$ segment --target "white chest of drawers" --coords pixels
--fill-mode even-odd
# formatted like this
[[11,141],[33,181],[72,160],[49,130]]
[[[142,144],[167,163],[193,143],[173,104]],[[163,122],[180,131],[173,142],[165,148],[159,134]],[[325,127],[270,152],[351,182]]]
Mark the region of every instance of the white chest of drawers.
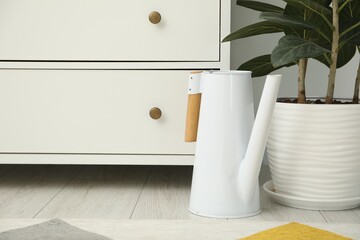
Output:
[[[71,164],[171,164],[182,165],[193,164],[194,144],[184,143],[184,134],[187,94],[187,78],[190,71],[200,69],[229,69],[229,44],[221,44],[221,39],[230,32],[230,0],[185,0],[181,1],[167,0],[136,1],[126,0],[0,0],[0,163]],[[148,114],[151,111],[162,116],[152,117]],[[149,19],[150,12],[159,19]]]

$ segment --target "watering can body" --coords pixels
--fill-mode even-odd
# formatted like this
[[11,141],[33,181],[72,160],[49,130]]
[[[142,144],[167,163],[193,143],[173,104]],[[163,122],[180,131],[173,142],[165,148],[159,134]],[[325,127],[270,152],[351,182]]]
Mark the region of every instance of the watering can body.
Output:
[[251,72],[247,71],[202,72],[201,81],[201,104],[194,165],[189,210],[195,214],[208,217],[225,218],[236,218],[253,216],[260,212],[260,206],[258,176],[267,137],[268,126],[276,99],[278,83],[272,89],[268,90],[271,94],[265,101],[267,116],[260,117],[260,126],[255,133],[253,132],[254,120],[254,108],[252,88]]

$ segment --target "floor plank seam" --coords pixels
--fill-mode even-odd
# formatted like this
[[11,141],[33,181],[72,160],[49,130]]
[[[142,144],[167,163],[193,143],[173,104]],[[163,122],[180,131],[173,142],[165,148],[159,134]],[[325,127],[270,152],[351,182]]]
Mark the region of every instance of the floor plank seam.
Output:
[[326,223],[329,223],[325,216],[324,215],[322,211],[319,211],[321,216],[323,217]]
[[36,218],[36,216],[40,214],[40,212],[54,200],[64,188],[70,184],[80,173],[82,171],[86,168],[85,167],[81,167],[80,170],[75,173],[73,177],[71,177],[58,192],[44,205],[32,218]]
[[136,201],[133,209],[130,215],[129,219],[132,219],[134,213],[140,198],[147,183],[153,170],[153,165],[150,169],[148,174],[145,180],[139,195]]

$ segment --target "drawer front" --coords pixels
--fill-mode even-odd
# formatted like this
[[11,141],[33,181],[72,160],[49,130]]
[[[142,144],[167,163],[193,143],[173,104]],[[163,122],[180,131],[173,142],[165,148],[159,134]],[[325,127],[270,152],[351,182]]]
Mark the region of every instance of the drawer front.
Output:
[[[110,70],[0,70],[0,153],[103,153],[126,154],[194,154],[194,144],[183,143],[187,96],[187,81],[188,71],[132,71]],[[156,121],[150,117],[149,110],[155,107],[159,108],[163,114]]]
[[[100,61],[219,61],[219,24],[220,0],[142,0],[138,1],[130,0],[74,0],[70,1],[58,0],[0,0],[0,60],[54,60],[85,61],[89,60]],[[150,23],[149,14],[156,10],[161,16],[161,21],[157,24]]]

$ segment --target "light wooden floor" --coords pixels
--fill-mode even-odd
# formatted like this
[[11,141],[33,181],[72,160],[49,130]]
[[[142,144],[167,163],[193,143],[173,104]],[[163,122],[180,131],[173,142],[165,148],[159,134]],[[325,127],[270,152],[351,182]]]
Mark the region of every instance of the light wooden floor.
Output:
[[[189,213],[187,209],[189,201],[192,167],[182,166],[60,166],[28,165],[0,165],[0,219],[28,218],[47,219],[51,218],[74,219],[84,218],[91,219],[175,219],[192,220],[200,218]],[[260,215],[246,219],[252,221],[279,221],[283,222],[292,221],[307,223],[337,223],[360,224],[360,208],[347,211],[309,211],[285,207],[275,203],[261,190],[261,199],[262,211]],[[268,168],[263,168],[260,180],[261,184],[270,178]]]

